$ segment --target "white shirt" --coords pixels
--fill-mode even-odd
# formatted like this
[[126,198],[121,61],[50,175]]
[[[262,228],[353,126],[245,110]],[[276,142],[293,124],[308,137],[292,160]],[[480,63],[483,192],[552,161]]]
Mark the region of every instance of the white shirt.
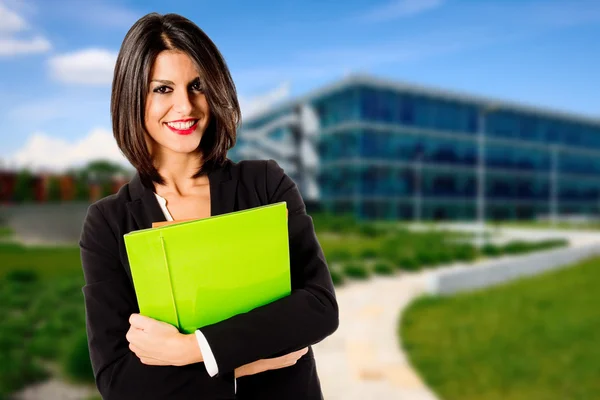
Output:
[[[196,337],[203,356],[205,366],[208,373],[211,377],[213,377],[218,374],[218,366],[209,344],[200,329],[197,329],[195,332]],[[166,199],[155,193],[156,198],[167,221],[173,221],[172,217],[166,206]],[[235,381],[236,393],[237,391],[237,379]]]

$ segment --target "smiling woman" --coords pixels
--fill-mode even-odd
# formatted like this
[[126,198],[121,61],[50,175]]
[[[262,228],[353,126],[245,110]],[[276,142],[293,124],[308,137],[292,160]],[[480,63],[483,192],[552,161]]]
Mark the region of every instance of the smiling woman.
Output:
[[[141,19],[130,29],[123,42],[115,67],[111,104],[114,134],[120,149],[142,176],[163,185],[164,180],[155,167],[153,157],[161,157],[161,152],[194,152],[202,156],[201,167],[193,177],[198,177],[211,166],[225,162],[227,150],[234,146],[236,129],[242,119],[234,84],[226,64],[218,49],[206,34],[192,22],[182,17],[171,14],[161,17],[154,13]],[[197,121],[193,126],[184,126],[191,121]],[[146,103],[144,109],[138,105]]]
[[[234,146],[241,116],[235,87],[223,57],[203,31],[186,18],[173,14],[161,15],[153,13],[139,19],[126,35],[115,65],[111,102],[113,132],[118,146],[138,172],[133,179],[116,193],[89,206],[80,239],[89,350],[97,386],[104,399],[114,400],[127,399],[321,399],[322,395],[311,346],[333,333],[338,327],[338,308],[330,274],[310,216],[296,185],[273,160],[248,160],[235,163],[227,158],[227,151]],[[287,203],[291,286],[290,295],[254,310],[196,330],[193,334],[181,334],[174,326],[140,315],[123,238],[130,231],[151,228],[154,222],[203,218],[280,202]],[[262,265],[247,265],[259,272]]]

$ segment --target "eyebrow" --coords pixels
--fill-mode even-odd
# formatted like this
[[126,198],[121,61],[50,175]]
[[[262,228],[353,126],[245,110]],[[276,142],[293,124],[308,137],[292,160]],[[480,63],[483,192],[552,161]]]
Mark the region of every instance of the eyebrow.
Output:
[[[175,83],[169,80],[154,79],[150,81],[152,82],[156,82],[169,85],[175,85]],[[195,83],[197,81],[201,81],[199,76],[198,76],[188,83],[189,84]]]

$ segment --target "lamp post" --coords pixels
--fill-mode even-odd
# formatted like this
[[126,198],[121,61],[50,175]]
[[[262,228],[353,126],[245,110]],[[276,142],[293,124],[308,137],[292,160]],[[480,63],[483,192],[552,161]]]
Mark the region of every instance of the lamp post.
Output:
[[422,164],[422,151],[417,154],[416,160],[414,164],[415,168],[415,194],[414,209],[413,213],[415,222],[419,223],[421,220],[421,202],[422,204],[421,195],[421,186]]
[[479,110],[478,121],[478,133],[477,137],[478,151],[477,176],[477,224],[478,224],[476,244],[478,248],[482,247],[484,242],[485,224],[485,141],[486,119],[486,115],[490,108],[482,108]]
[[557,181],[558,145],[555,144],[551,146],[551,158],[550,181],[551,185],[550,196],[550,203],[551,225],[556,228],[557,216],[557,201],[558,203],[557,194],[558,190],[557,185]]

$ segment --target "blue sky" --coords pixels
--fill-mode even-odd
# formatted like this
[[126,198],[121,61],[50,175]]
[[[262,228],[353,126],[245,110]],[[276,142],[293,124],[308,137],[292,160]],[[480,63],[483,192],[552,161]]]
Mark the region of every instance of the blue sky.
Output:
[[273,102],[298,95],[340,79],[352,72],[369,73],[381,77],[600,117],[600,5],[596,0],[531,1],[437,0],[261,1],[173,1],[167,6],[165,1],[0,0],[0,119],[0,160],[9,165],[27,165],[57,169],[98,157],[120,160],[110,134],[109,102],[112,67],[124,35],[136,19],[151,11],[179,13],[193,20],[213,39],[225,57],[237,86],[244,114],[248,116]]

